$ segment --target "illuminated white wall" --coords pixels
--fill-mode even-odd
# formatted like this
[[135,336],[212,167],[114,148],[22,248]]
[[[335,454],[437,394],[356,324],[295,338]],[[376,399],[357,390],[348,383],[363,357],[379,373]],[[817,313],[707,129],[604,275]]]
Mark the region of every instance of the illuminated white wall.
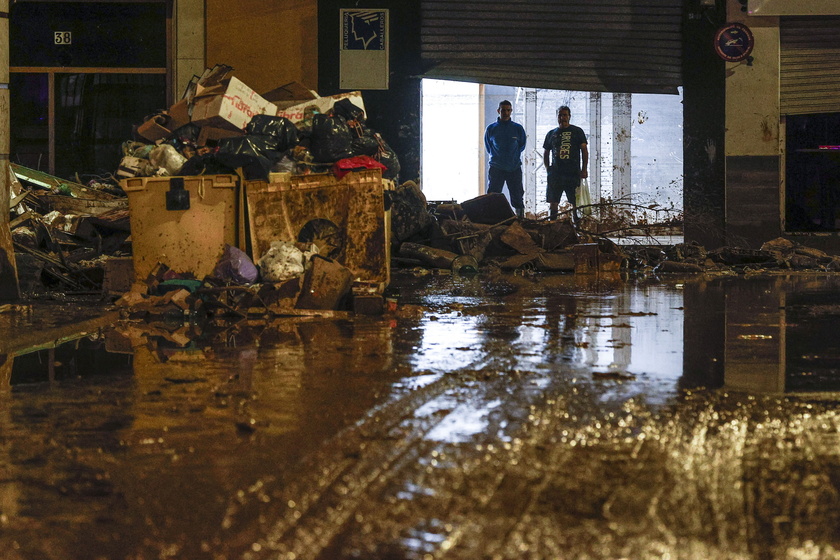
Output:
[[423,79],[422,84],[422,158],[421,187],[428,201],[453,200],[461,202],[478,196],[481,183],[479,178],[482,154],[484,150],[481,139],[483,135],[480,124],[480,97],[478,84],[439,80]]

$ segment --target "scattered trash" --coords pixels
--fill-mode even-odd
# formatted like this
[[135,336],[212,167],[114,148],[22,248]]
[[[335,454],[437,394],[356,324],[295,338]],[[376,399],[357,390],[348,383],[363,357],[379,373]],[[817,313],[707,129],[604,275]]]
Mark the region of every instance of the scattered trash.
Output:
[[[383,178],[397,180],[400,168],[397,156],[380,134],[367,127],[363,100],[360,91],[324,97],[299,84],[290,83],[260,95],[234,76],[232,67],[222,64],[205,70],[202,76],[194,76],[181,99],[167,110],[158,110],[135,128],[135,138],[124,147],[124,156],[116,173],[120,178],[162,175],[226,174],[241,171],[245,179],[270,181],[270,174],[286,172],[296,174],[327,172],[342,160],[364,156],[372,158],[383,170]],[[337,167],[347,169],[350,164]]]
[[[67,180],[14,164],[10,165],[10,230],[21,291],[28,296],[54,292],[115,295],[127,286],[133,260],[134,285],[149,297],[160,297],[148,282],[162,262],[173,268],[169,274],[197,282],[216,308],[248,314],[248,308],[287,312],[291,309],[348,310],[375,314],[388,307],[382,292],[389,282],[391,265],[418,274],[475,274],[486,268],[522,273],[627,274],[729,274],[800,270],[840,272],[840,257],[781,238],[768,241],[759,249],[726,246],[710,250],[693,242],[673,245],[618,245],[610,239],[619,233],[638,234],[682,225],[681,213],[658,220],[671,209],[630,205],[655,218],[629,223],[630,210],[606,198],[585,207],[576,223],[568,211],[556,220],[517,217],[502,193],[485,194],[460,203],[427,201],[417,181],[398,182],[400,162],[383,137],[369,127],[360,91],[323,97],[299,83],[286,84],[260,95],[232,75],[232,67],[218,64],[192,79],[180,101],[145,118],[121,147],[122,158],[112,177]],[[377,286],[372,292],[360,287],[367,283]]]

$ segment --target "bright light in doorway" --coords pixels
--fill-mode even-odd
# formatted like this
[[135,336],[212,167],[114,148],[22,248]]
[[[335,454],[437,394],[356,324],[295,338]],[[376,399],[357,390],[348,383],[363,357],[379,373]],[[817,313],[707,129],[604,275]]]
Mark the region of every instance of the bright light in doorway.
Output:
[[484,132],[480,130],[481,114],[479,84],[444,80],[422,79],[422,189],[427,200],[434,201],[454,200],[461,202],[478,196],[481,185],[480,174],[483,146],[477,141]]
[[[674,217],[681,211],[683,194],[682,95],[626,94],[542,89],[426,79],[422,83],[422,163],[421,186],[428,201],[464,201],[482,194],[486,183],[487,161],[483,143],[484,126],[496,120],[498,103],[505,98],[513,103],[513,119],[525,127],[528,140],[522,159],[526,211],[539,216],[548,216],[545,194],[547,173],[544,168],[542,143],[548,132],[557,126],[556,111],[563,104],[572,108],[572,124],[582,128],[587,137],[589,152],[589,179],[590,195],[595,203],[608,198],[648,223]],[[657,210],[647,211],[654,204]]]

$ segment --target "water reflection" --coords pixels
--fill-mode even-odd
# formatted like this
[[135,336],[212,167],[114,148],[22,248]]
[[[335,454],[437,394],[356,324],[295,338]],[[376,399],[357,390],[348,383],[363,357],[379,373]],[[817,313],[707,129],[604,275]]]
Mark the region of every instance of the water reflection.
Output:
[[598,378],[631,381],[645,391],[648,402],[663,402],[683,389],[722,388],[751,392],[823,392],[839,390],[840,344],[830,335],[840,312],[836,295],[840,280],[834,276],[797,276],[694,278],[668,282],[602,283],[595,287],[596,294],[580,290],[577,278],[562,277],[535,283],[507,279],[493,286],[480,279],[453,279],[452,284],[424,295],[422,301],[435,312],[420,323],[422,341],[416,349],[415,366],[443,371],[469,367],[480,369],[491,365],[511,369],[565,369],[588,372]]
[[[0,392],[0,459],[5,477],[0,485],[0,546],[23,542],[20,557],[73,557],[73,550],[96,550],[100,557],[243,557],[283,557],[280,552],[307,554],[325,547],[376,552],[381,542],[400,543],[392,555],[433,554],[451,543],[475,547],[479,558],[486,527],[510,514],[507,501],[530,509],[545,525],[525,523],[514,532],[534,529],[536,542],[572,537],[556,528],[557,512],[563,512],[566,531],[576,519],[644,522],[653,504],[670,499],[674,513],[697,513],[691,527],[706,527],[702,513],[719,506],[741,522],[744,508],[738,491],[745,480],[768,495],[778,473],[800,471],[780,468],[764,476],[765,455],[743,458],[745,444],[758,440],[772,459],[789,405],[751,397],[758,392],[810,394],[837,390],[840,348],[832,329],[840,313],[836,297],[840,277],[775,277],[616,282],[569,277],[440,279],[403,287],[403,307],[418,306],[415,313],[382,318],[176,323],[125,323],[72,337],[44,333],[44,340],[2,352],[0,364],[6,390]],[[780,419],[746,431],[752,413],[775,414]],[[833,457],[836,412],[825,433],[825,457]],[[649,497],[665,481],[678,481],[671,493]],[[720,406],[719,401],[739,390],[752,395]],[[68,527],[63,533],[43,534],[44,527]],[[711,389],[688,397],[683,389]],[[801,422],[787,432],[793,442]],[[725,414],[743,414],[725,425]],[[793,412],[804,418],[806,402]]]
[[635,385],[625,385],[622,390],[625,397],[627,392],[644,393],[649,401],[663,402],[677,394],[683,373],[683,348],[684,314],[682,289],[674,285],[628,283],[619,279],[598,279],[567,276],[555,276],[536,279],[505,277],[490,281],[480,278],[454,278],[440,286],[426,286],[420,301],[434,312],[419,323],[422,341],[416,349],[415,364],[432,370],[447,371],[463,368],[508,372],[537,371],[549,376],[570,372],[593,378],[638,381]]
[[[685,340],[686,356],[684,381],[706,378],[728,389],[758,393],[773,393],[811,391],[834,391],[839,386],[832,374],[837,362],[832,359],[837,345],[828,326],[836,317],[837,311],[832,308],[839,282],[837,277],[781,276],[743,279],[725,278],[710,282],[695,282],[686,284],[686,323]],[[825,357],[816,360],[810,360],[815,356]]]
[[[357,368],[407,366],[417,374],[406,378],[406,388],[431,382],[442,373],[469,368],[503,367],[513,370],[567,370],[589,372],[600,378],[652,382],[669,394],[680,389],[702,387],[761,392],[834,391],[840,389],[840,345],[831,334],[840,312],[836,296],[840,279],[829,276],[776,276],[747,278],[688,279],[676,282],[605,282],[583,285],[581,279],[566,277],[540,281],[508,278],[491,282],[478,278],[444,278],[436,285],[406,289],[405,301],[421,303],[423,312],[411,319],[384,326],[378,322],[318,321],[239,322],[228,324],[123,324],[118,328],[93,328],[35,341],[30,333],[27,347],[14,347],[0,354],[0,375],[6,386],[100,375],[143,374],[167,364],[212,363],[233,348],[286,347],[281,356],[274,356],[276,371],[290,372],[290,384],[328,352],[340,352],[342,364]],[[236,359],[243,390],[248,390],[249,371],[259,356],[242,350]]]
[[830,392],[840,389],[838,370],[840,366],[840,344],[833,331],[840,316],[837,294],[840,287],[840,278],[832,276],[793,276],[761,279],[757,278],[739,282],[730,280],[711,288],[724,294],[715,298],[723,308],[716,313],[719,322],[718,329],[723,332],[724,349],[721,358],[725,388],[753,392],[785,393]]

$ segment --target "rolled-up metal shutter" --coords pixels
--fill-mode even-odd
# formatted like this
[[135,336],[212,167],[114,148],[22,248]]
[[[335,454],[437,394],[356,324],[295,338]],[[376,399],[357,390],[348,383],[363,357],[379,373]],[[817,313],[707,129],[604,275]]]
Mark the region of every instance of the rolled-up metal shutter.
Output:
[[782,115],[793,115],[840,112],[840,17],[819,16],[821,17],[782,17],[780,24],[780,106]]
[[422,0],[422,57],[427,67],[424,76],[492,84],[567,90],[637,93],[675,93],[681,84],[682,43],[681,28],[683,3],[679,0],[562,0]]

